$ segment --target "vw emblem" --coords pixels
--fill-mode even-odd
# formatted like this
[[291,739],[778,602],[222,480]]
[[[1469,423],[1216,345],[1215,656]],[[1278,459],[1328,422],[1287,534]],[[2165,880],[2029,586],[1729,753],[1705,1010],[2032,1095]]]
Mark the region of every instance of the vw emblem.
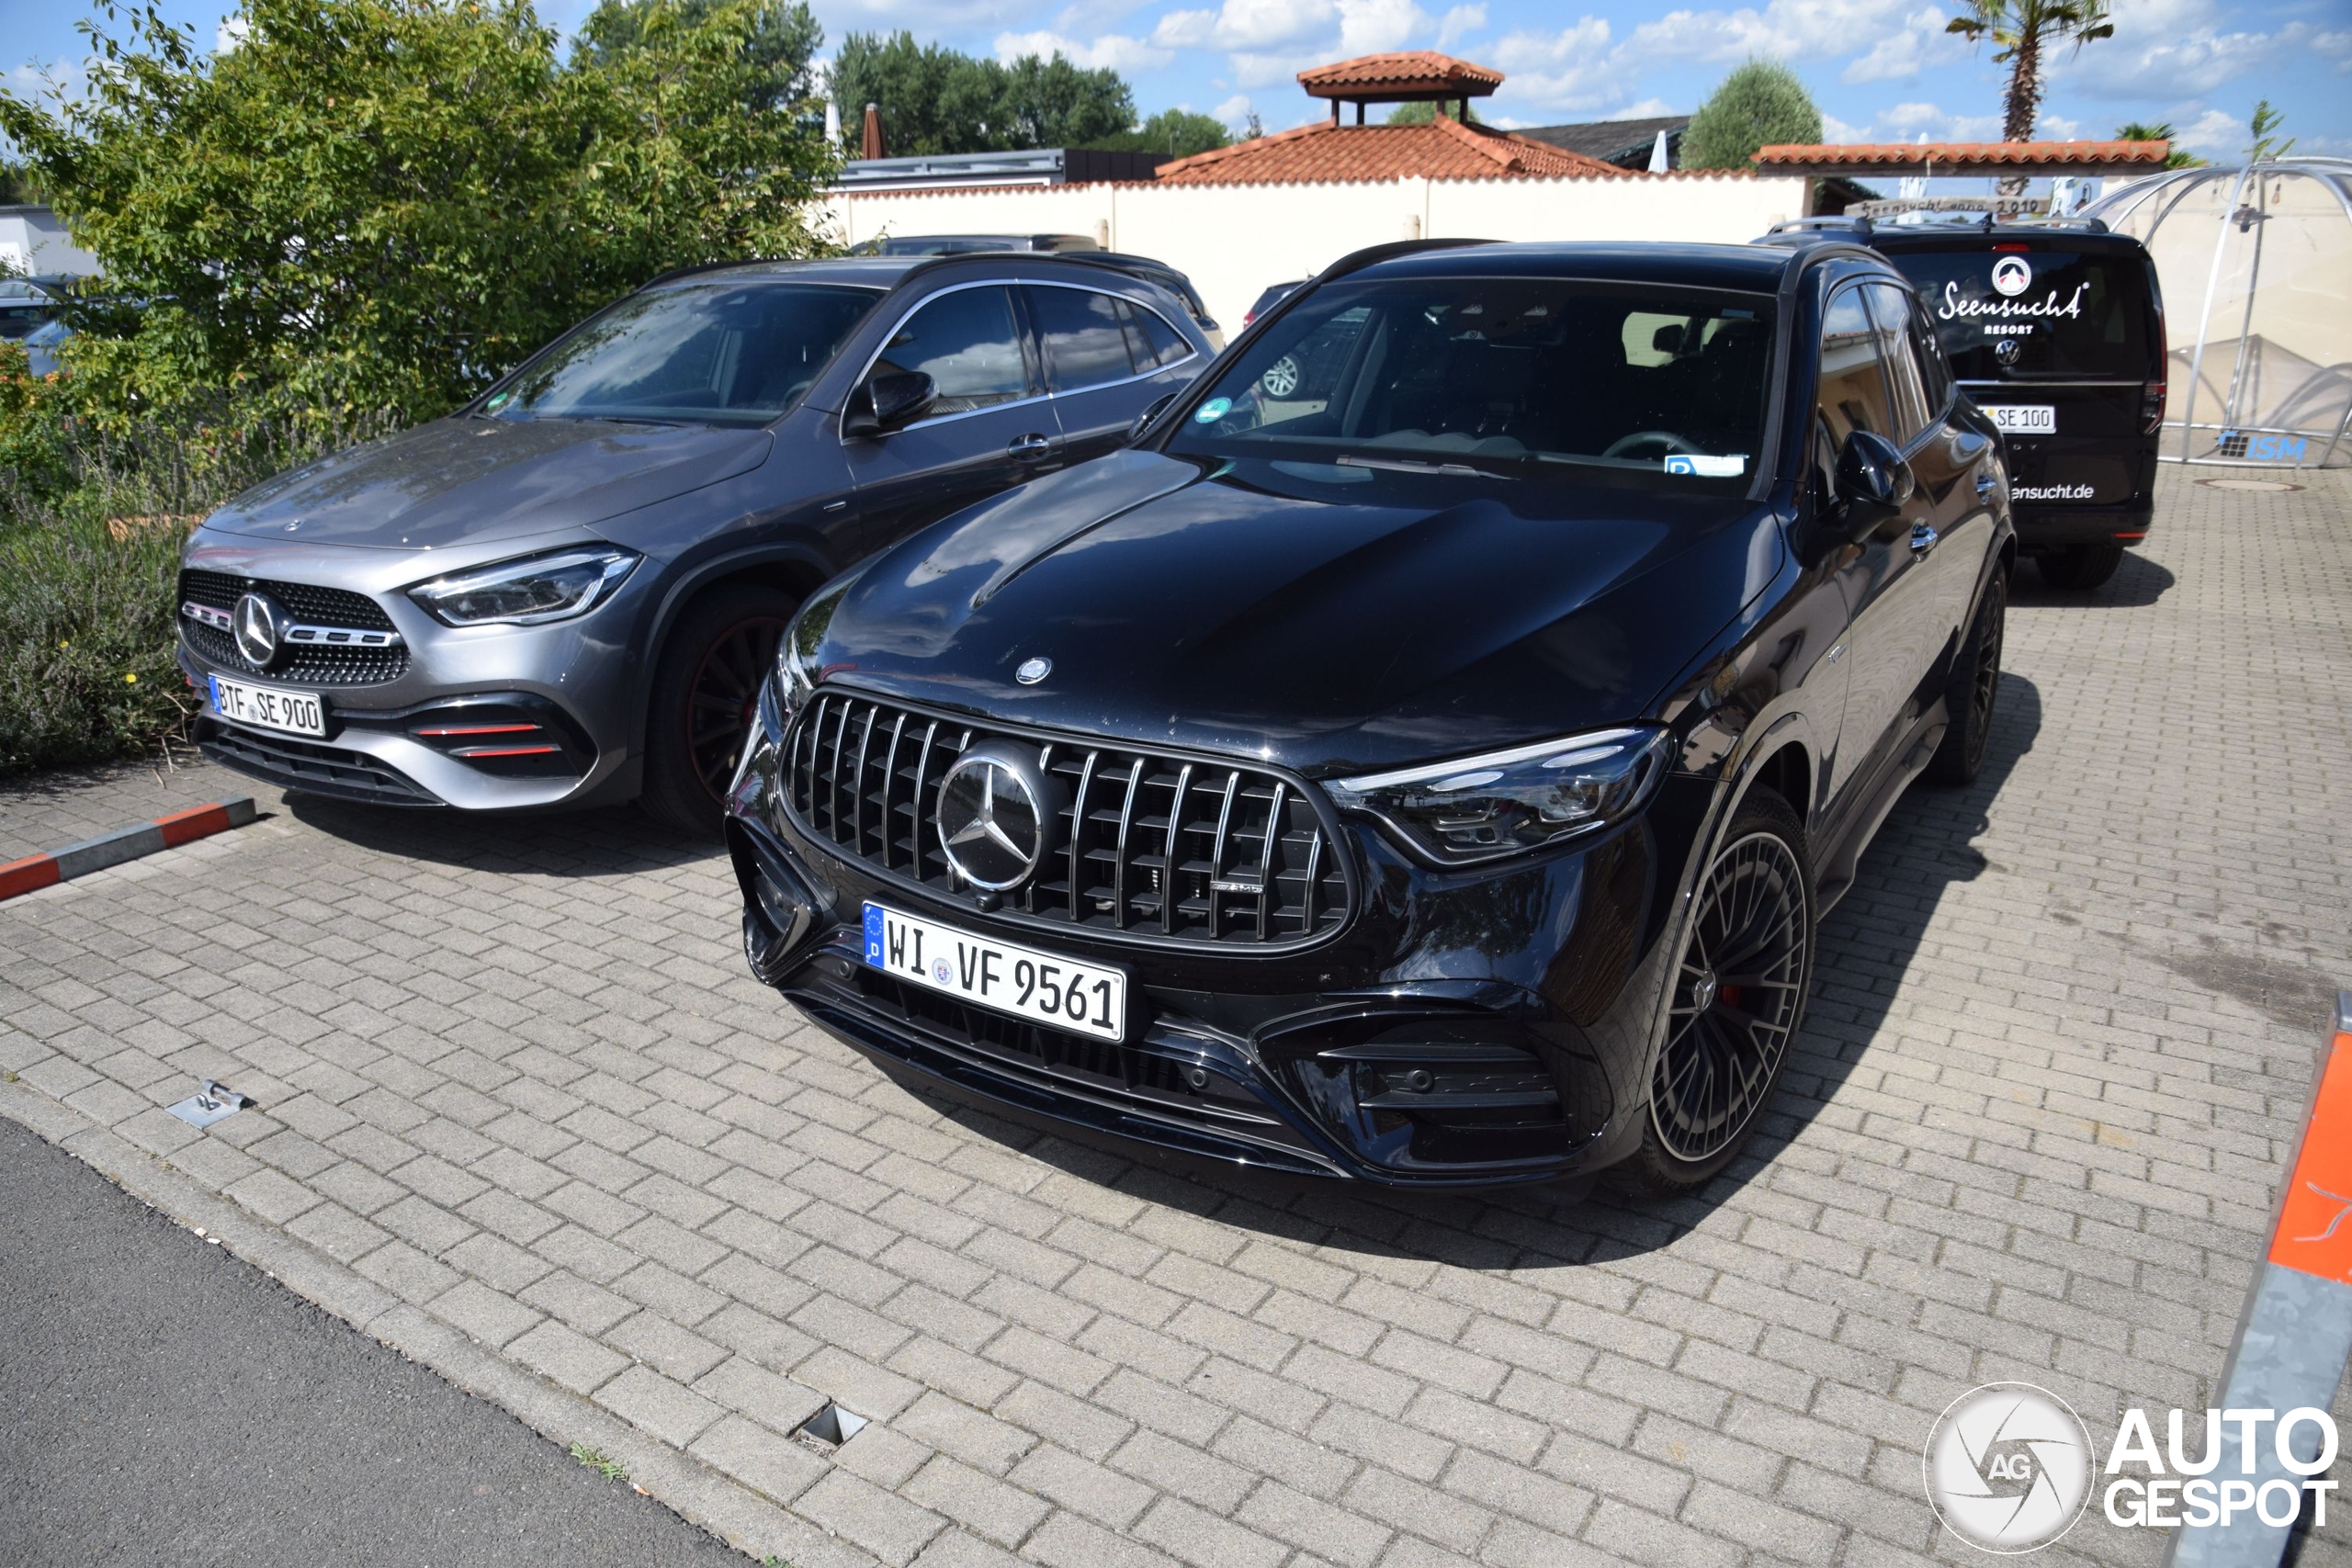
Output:
[[247,592],[239,599],[233,610],[232,634],[240,653],[255,668],[266,668],[277,652],[279,640],[279,614],[271,601],[258,592]]
[[1023,684],[1035,684],[1045,680],[1052,670],[1052,660],[1044,657],[1033,657],[1021,663],[1015,671],[1015,680]]
[[965,750],[941,780],[936,818],[938,832],[945,857],[963,880],[984,891],[1001,892],[1018,886],[1035,871],[1050,849],[1068,795],[1059,782],[1046,773],[1034,749],[1012,740],[988,738]]

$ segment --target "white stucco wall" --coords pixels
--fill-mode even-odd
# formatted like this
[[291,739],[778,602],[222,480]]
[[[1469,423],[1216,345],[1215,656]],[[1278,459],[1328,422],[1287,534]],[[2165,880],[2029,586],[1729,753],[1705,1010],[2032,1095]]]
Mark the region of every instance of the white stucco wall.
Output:
[[96,257],[70,243],[63,222],[46,207],[0,207],[0,258],[16,270],[36,274],[90,275],[98,270]]
[[1667,177],[1238,186],[1167,186],[1114,183],[989,190],[874,193],[828,198],[823,214],[834,236],[851,244],[884,234],[1055,232],[1099,237],[1107,223],[1112,248],[1158,258],[1187,273],[1227,333],[1238,331],[1244,312],[1266,285],[1306,276],[1356,248],[1411,237],[1471,237],[1501,240],[1665,240],[1737,243],[1760,235],[1774,221],[1802,215],[1805,193],[1803,179],[1679,175]]

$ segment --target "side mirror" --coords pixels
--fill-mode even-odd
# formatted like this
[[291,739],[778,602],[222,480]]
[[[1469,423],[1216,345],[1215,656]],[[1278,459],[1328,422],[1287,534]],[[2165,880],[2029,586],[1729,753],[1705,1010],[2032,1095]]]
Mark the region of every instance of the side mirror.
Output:
[[922,371],[876,375],[854,394],[842,417],[842,434],[849,438],[871,438],[918,419],[936,402],[937,393],[933,378]]
[[1835,493],[1844,511],[1843,531],[1858,538],[1893,515],[1913,494],[1916,482],[1912,472],[1897,448],[1884,437],[1865,430],[1856,430],[1849,435],[1838,456],[1835,474]]
[[1136,416],[1130,427],[1129,441],[1139,438],[1150,423],[1167,408],[1173,402],[1179,394],[1171,392],[1163,395],[1151,402]]

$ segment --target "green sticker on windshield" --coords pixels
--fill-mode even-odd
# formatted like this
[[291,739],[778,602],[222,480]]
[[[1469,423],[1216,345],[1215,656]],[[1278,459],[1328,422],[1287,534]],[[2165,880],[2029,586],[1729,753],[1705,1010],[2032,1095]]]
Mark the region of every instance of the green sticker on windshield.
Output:
[[1198,409],[1193,416],[1196,422],[1205,424],[1215,423],[1223,418],[1232,406],[1232,399],[1219,397],[1208,400]]
[[490,398],[485,405],[485,412],[495,412],[511,400],[514,394],[510,391],[500,391]]

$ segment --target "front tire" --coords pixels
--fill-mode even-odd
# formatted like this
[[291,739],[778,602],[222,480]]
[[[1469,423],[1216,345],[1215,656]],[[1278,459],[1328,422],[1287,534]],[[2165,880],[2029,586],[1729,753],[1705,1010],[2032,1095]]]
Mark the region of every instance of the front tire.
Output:
[[778,590],[742,585],[722,588],[695,600],[673,625],[654,671],[650,711],[643,803],[650,813],[676,830],[702,839],[717,839],[723,825],[724,795],[753,720],[761,685],[773,667],[777,647],[797,603]]
[[2103,585],[2116,573],[2124,554],[2123,547],[2111,544],[2088,544],[2073,546],[2037,557],[2037,567],[2045,582],[2056,589],[2085,592]]
[[1759,785],[1744,799],[1701,877],[1667,996],[1664,1036],[1653,1066],[1642,1143],[1626,1172],[1640,1186],[1668,1195],[1691,1192],[1721,1172],[1747,1143],[1779,1082],[1804,1012],[1814,952],[1815,911],[1812,868],[1799,818],[1776,792]]

